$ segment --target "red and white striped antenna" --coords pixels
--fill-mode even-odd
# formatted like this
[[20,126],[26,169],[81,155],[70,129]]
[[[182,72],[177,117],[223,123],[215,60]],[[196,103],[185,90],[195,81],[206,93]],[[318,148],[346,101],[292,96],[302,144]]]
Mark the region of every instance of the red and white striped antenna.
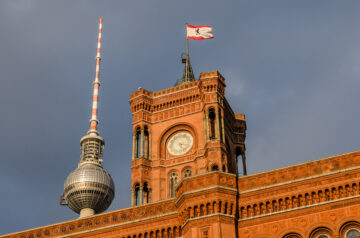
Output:
[[101,46],[102,26],[102,18],[100,18],[99,23],[99,28],[98,41],[96,59],[96,66],[95,79],[93,85],[93,98],[92,109],[92,113],[90,121],[90,126],[89,133],[93,133],[98,134],[97,127],[98,122],[97,118],[98,106],[98,90],[100,86],[99,75],[100,67],[101,55],[100,57],[101,50]]

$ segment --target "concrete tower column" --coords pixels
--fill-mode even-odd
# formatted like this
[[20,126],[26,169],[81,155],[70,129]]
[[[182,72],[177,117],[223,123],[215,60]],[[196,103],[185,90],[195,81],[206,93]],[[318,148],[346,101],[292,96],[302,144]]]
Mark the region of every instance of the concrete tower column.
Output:
[[81,209],[80,213],[80,217],[78,218],[82,218],[91,216],[95,214],[95,211],[91,208],[84,208],[82,209]]

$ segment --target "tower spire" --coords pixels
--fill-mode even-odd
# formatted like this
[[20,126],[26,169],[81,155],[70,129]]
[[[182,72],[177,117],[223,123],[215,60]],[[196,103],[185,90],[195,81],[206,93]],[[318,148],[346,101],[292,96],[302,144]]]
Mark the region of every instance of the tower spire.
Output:
[[195,79],[189,57],[189,41],[187,37],[186,42],[186,51],[185,66],[183,76],[183,80],[184,82],[188,82],[195,81]]
[[92,112],[90,122],[90,128],[88,134],[89,134],[93,133],[98,135],[97,127],[98,121],[97,117],[98,107],[98,90],[100,86],[99,75],[100,68],[101,54],[100,56],[101,50],[101,45],[102,25],[102,18],[100,18],[99,23],[98,43],[97,46],[96,64],[95,79],[93,85],[93,95]]
[[[187,83],[192,82],[196,80],[194,76],[193,70],[190,62],[189,55],[189,46],[188,37],[187,37],[186,38],[186,55],[184,52],[181,56],[182,60],[182,63],[185,64],[183,75],[181,79],[177,80],[174,86],[176,86]],[[187,22],[186,25],[188,25]],[[187,33],[186,35],[187,36]]]

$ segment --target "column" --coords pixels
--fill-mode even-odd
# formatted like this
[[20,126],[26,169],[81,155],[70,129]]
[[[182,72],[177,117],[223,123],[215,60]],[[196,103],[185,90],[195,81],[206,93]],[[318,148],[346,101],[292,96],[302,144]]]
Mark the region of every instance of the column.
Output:
[[243,170],[243,174],[246,175],[247,175],[246,160],[245,153],[241,153],[243,154],[240,156],[242,156]]
[[150,188],[148,188],[148,201],[146,202],[150,203],[151,201],[152,189]]
[[209,113],[207,109],[205,112],[205,137],[206,135],[205,139],[206,139],[205,141],[206,143],[209,139]]
[[152,156],[151,152],[152,154],[151,148],[152,144],[151,143],[151,132],[148,132],[149,136],[148,135],[149,139],[149,153],[148,157],[151,161]]
[[215,136],[217,140],[220,140],[220,135],[219,130],[220,132],[219,126],[219,122],[220,124],[219,119],[219,112],[217,108],[215,111],[215,117],[216,115],[215,122],[215,129],[216,133],[215,133],[216,135]]
[[145,137],[145,152],[144,157],[148,159],[149,157],[148,156],[149,142],[149,135],[147,132],[147,135]]
[[224,115],[222,114],[224,114],[222,111],[221,119],[222,133],[222,143],[226,144],[225,143],[225,134],[224,119]]
[[148,203],[148,190],[146,191],[145,189],[143,193],[144,193],[144,197],[143,195],[144,199],[143,203],[144,205]]
[[135,206],[136,205],[135,202],[136,204],[135,190],[133,187],[131,190],[131,206]]
[[132,159],[133,161],[136,157],[136,141],[137,143],[136,138],[136,131],[133,131],[133,138],[132,153]]
[[139,201],[139,205],[143,205],[143,185],[140,185],[139,195],[140,197]]
[[140,156],[139,156],[140,158],[144,157],[144,145],[143,147],[144,143],[144,128],[141,128],[141,132],[140,147]]

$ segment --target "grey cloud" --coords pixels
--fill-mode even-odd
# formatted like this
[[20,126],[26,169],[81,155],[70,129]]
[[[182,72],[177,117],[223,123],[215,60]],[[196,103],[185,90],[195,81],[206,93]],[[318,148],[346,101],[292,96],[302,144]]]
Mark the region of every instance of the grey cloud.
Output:
[[128,3],[121,1],[34,1],[6,0],[0,2],[0,110],[1,144],[0,189],[4,191],[0,211],[8,216],[0,224],[1,234],[76,218],[70,210],[57,204],[66,177],[77,165],[80,156],[79,139],[87,132],[90,111],[91,85],[94,75],[98,16],[104,16],[100,98],[100,132],[106,141],[104,165],[114,179],[117,193],[110,210],[128,207],[130,203],[130,191],[131,117],[128,101],[129,94],[139,86],[154,91],[170,87],[182,74],[183,66],[180,62],[180,54],[185,51],[184,22],[213,25],[215,37],[212,41],[190,41],[190,56],[196,75],[203,71],[218,70],[227,78],[227,94],[234,111],[246,114],[248,126],[247,137],[247,155],[249,172],[253,173],[359,149],[360,132],[358,124],[360,113],[356,103],[360,101],[359,91],[360,35],[358,28],[359,18],[359,2],[315,1],[265,1],[183,1],[179,2],[159,1],[135,1]]

